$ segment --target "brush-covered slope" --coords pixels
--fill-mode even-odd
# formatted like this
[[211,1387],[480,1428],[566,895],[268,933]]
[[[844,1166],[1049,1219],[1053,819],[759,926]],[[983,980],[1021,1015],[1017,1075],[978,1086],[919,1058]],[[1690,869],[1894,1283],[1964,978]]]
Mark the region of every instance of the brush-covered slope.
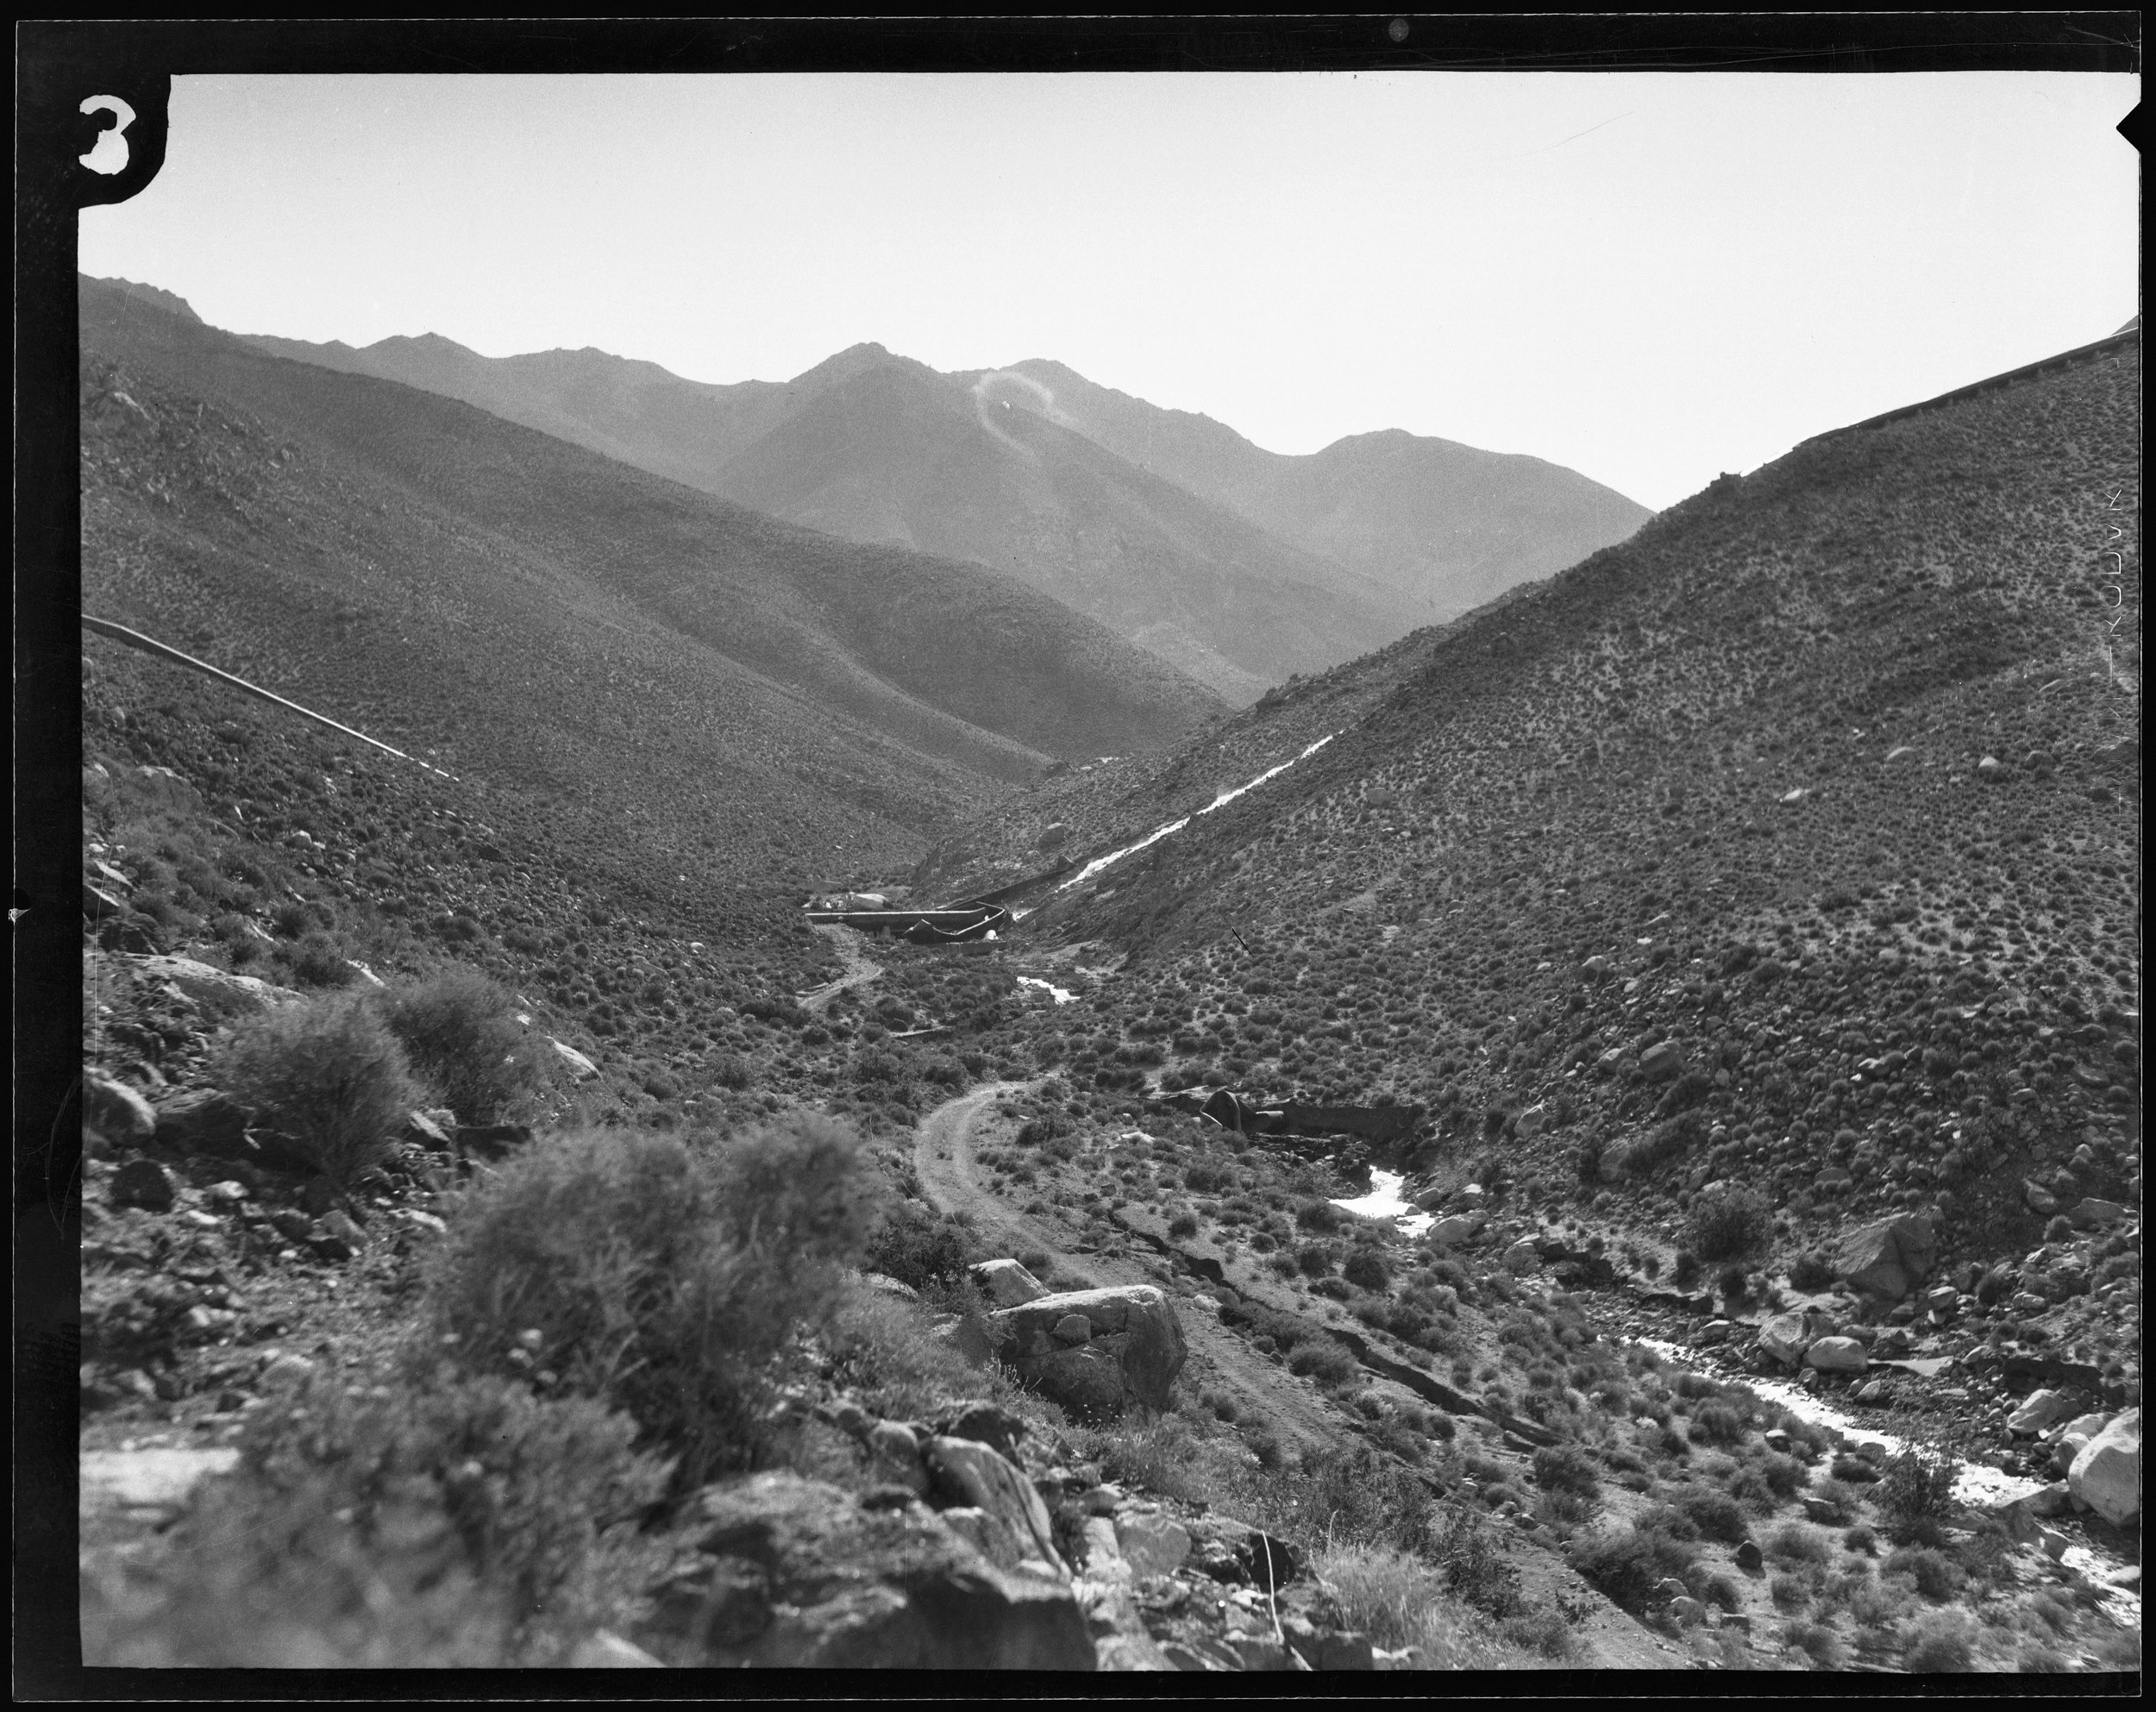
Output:
[[685,838],[768,850],[782,869],[889,860],[943,818],[1061,756],[1159,746],[1219,708],[1204,689],[1099,626],[1005,576],[897,549],[871,549],[780,524],[419,390],[288,361],[86,280],[83,285],[85,594],[91,605],[396,741],[438,751],[445,767],[511,773],[674,824]]
[[1144,467],[1250,519],[1275,536],[1366,576],[1399,599],[1417,622],[1449,619],[1520,583],[1543,578],[1631,535],[1652,513],[1624,496],[1576,472],[1532,456],[1495,453],[1396,430],[1349,436],[1307,456],[1271,454],[1206,416],[1166,410],[1092,382],[1057,362],[1033,360],[1012,370],[1038,384],[1033,406]]
[[[2025,1178],[2070,1195],[2138,1195],[2140,590],[2137,361],[2113,359],[1802,448],[1747,479],[1726,478],[1614,548],[1428,642],[1274,698],[1170,764],[1245,775],[1294,756],[1336,711],[1352,715],[1334,741],[1269,783],[1125,860],[1033,918],[1043,932],[1106,938],[1134,952],[1123,1010],[1137,1033],[1173,1028],[1180,1074],[1426,1101],[1451,1137],[1516,1135],[1507,1158],[1551,1195],[1583,1177],[1623,1215],[1651,1225],[1717,1178],[1771,1192],[1785,1245],[1824,1240],[1865,1213],[1940,1207],[1947,1250],[1989,1257],[2040,1236]],[[1147,830],[1160,801],[1134,805],[1113,836]],[[1379,691],[1359,712],[1346,686],[1369,671]]]

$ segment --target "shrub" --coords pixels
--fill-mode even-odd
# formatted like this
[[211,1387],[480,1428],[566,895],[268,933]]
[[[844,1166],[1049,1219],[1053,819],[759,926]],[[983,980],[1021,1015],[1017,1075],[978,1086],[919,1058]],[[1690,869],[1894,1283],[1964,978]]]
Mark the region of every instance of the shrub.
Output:
[[404,1048],[408,1060],[440,1102],[468,1124],[486,1124],[523,1114],[542,1084],[541,1062],[530,1038],[516,1019],[514,996],[477,970],[458,966],[417,985],[392,990],[379,1000],[383,1018]]
[[1833,1630],[1823,1624],[1798,1622],[1789,1625],[1784,1633],[1786,1641],[1804,1652],[1818,1669],[1830,1671],[1841,1669],[1846,1661],[1846,1649]]
[[522,1384],[494,1378],[410,1373],[364,1390],[343,1376],[316,1381],[253,1419],[241,1439],[241,1461],[232,1479],[211,1483],[176,1532],[164,1596],[116,1622],[85,1602],[85,1658],[100,1663],[214,1666],[386,1666],[560,1664],[561,1646],[626,1615],[624,1593],[661,1567],[633,1525],[667,1483],[665,1464],[631,1449],[636,1423],[589,1399],[541,1399]]
[[1803,1577],[1792,1573],[1777,1571],[1769,1578],[1770,1597],[1777,1609],[1791,1615],[1802,1610],[1809,1603],[1811,1596],[1810,1588]]
[[1727,1494],[1705,1489],[1684,1492],[1677,1501],[1677,1509],[1705,1536],[1728,1544],[1738,1544],[1748,1536],[1749,1526],[1740,1504]]
[[1792,1521],[1785,1523],[1769,1535],[1763,1547],[1767,1558],[1778,1565],[1797,1564],[1824,1565],[1829,1559],[1829,1549],[1825,1537],[1802,1524]]
[[1920,1594],[1934,1602],[1947,1600],[1961,1590],[1965,1578],[1959,1567],[1940,1552],[1927,1546],[1900,1548],[1889,1556],[1882,1567],[1885,1573],[1903,1572],[1909,1575]]
[[1599,1478],[1594,1464],[1575,1446],[1563,1445],[1539,1449],[1532,1460],[1538,1485],[1546,1490],[1564,1492],[1587,1498],[1595,1497],[1599,1491]]
[[1658,1532],[1628,1526],[1621,1531],[1595,1535],[1576,1544],[1570,1555],[1571,1565],[1582,1577],[1614,1602],[1638,1615],[1655,1602],[1658,1583],[1669,1577],[1681,1577],[1695,1561],[1692,1552],[1682,1544]]
[[1718,1401],[1702,1403],[1693,1411],[1691,1430],[1692,1441],[1729,1446],[1742,1443],[1749,1431],[1745,1414],[1734,1404]]
[[1359,1247],[1352,1251],[1342,1268],[1342,1276],[1351,1284],[1373,1292],[1384,1290],[1390,1284],[1390,1274],[1382,1255],[1373,1248]]
[[857,1142],[850,1131],[826,1118],[801,1113],[738,1138],[608,1132],[555,1133],[516,1157],[495,1178],[468,1191],[436,1254],[429,1284],[434,1320],[469,1370],[516,1374],[536,1367],[552,1370],[569,1392],[601,1398],[629,1412],[654,1442],[680,1456],[677,1477],[689,1486],[754,1459],[762,1367],[804,1318],[817,1315],[837,1297],[842,1264],[859,1256],[868,1208],[856,1180]]
[[1688,1289],[1698,1278],[1701,1270],[1701,1259],[1689,1249],[1679,1249],[1674,1259],[1673,1281],[1679,1289]]
[[1177,1214],[1170,1220],[1167,1227],[1169,1236],[1172,1238],[1183,1238],[1195,1235],[1199,1228],[1197,1218],[1188,1211]]
[[1762,1248],[1772,1231],[1772,1213],[1764,1196],[1752,1188],[1733,1188],[1700,1196],[1695,1202],[1690,1215],[1690,1247],[1704,1261],[1737,1260]]
[[898,1202],[887,1208],[862,1253],[863,1269],[889,1276],[918,1291],[964,1276],[970,1259],[970,1247],[962,1230],[936,1220],[912,1203]]
[[[1928,1458],[1912,1447],[1890,1460],[1880,1477],[1872,1497],[1886,1523],[1890,1539],[1902,1544],[1925,1532],[1934,1529],[1951,1514],[1954,1471],[1951,1460]],[[1833,1471],[1838,1477],[1846,1477],[1838,1465]]]
[[1299,1376],[1309,1377],[1321,1386],[1339,1385],[1355,1374],[1358,1366],[1351,1354],[1344,1347],[1328,1339],[1302,1343],[1294,1348],[1288,1358],[1288,1370]]
[[1434,1528],[1429,1553],[1438,1565],[1447,1589],[1489,1616],[1501,1620],[1515,1614],[1523,1603],[1520,1572],[1508,1559],[1481,1513],[1461,1505],[1449,1506]]
[[403,1050],[373,1009],[357,996],[340,996],[285,1004],[240,1025],[218,1050],[212,1074],[220,1084],[299,1146],[323,1175],[348,1184],[367,1169],[381,1164],[417,1095]]
[[1914,1673],[1959,1672],[1971,1670],[1974,1640],[1971,1623],[1959,1612],[1930,1613],[1912,1623],[1905,1639],[1902,1661],[1905,1668]]
[[1815,1251],[1808,1251],[1799,1256],[1790,1267],[1789,1281],[1792,1287],[1802,1291],[1815,1291],[1826,1289],[1834,1280],[1832,1266],[1824,1256]]

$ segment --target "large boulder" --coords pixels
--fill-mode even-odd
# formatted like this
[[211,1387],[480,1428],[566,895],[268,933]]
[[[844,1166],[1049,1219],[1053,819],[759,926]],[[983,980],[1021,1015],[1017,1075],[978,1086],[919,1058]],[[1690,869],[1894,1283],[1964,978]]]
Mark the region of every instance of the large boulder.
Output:
[[1862,1227],[1844,1239],[1835,1257],[1835,1273],[1858,1292],[1895,1301],[1904,1298],[1929,1272],[1937,1247],[1932,1224],[1918,1215],[1902,1214]]
[[1018,1260],[1006,1257],[982,1262],[968,1269],[984,1295],[999,1308],[1015,1307],[1048,1295],[1050,1292]]
[[1814,1340],[1805,1351],[1803,1361],[1807,1367],[1827,1373],[1861,1373],[1866,1370],[1868,1357],[1863,1345],[1854,1339],[1843,1336],[1829,1336]]
[[2116,1527],[2138,1517],[2140,1503],[2140,1409],[2135,1407],[2119,1414],[2086,1445],[2074,1460],[2067,1477],[2071,1496]]
[[[1157,1410],[1169,1407],[1171,1384],[1185,1362],[1188,1347],[1165,1293],[1151,1286],[1129,1286],[1050,1295],[988,1315],[987,1332],[999,1356],[1025,1382],[1067,1408],[1096,1418],[1118,1414],[1132,1401]],[[1073,1346],[1056,1335],[1058,1324],[1071,1315],[1083,1316],[1091,1332],[1090,1341]]]
[[1477,1236],[1488,1223],[1488,1216],[1478,1210],[1452,1214],[1438,1220],[1427,1232],[1427,1240],[1439,1246],[1452,1246],[1470,1242]]
[[1650,1082],[1675,1079],[1682,1071],[1685,1063],[1684,1053],[1674,1042],[1664,1041],[1647,1049],[1639,1057],[1639,1069]]
[[1068,1584],[1052,1577],[1001,1570],[919,1502],[864,1504],[835,1485],[777,1471],[706,1489],[699,1500],[703,1524],[695,1558],[655,1587],[652,1620],[639,1639],[667,1661],[685,1665],[888,1669],[1091,1671],[1096,1665],[1094,1643]]
[[924,1458],[937,1485],[946,1495],[999,1520],[1018,1540],[1023,1557],[1037,1560],[1042,1568],[1059,1576],[1064,1571],[1046,1505],[1037,1489],[1017,1467],[987,1444],[958,1437],[938,1435],[928,1439]]
[[2058,1390],[2045,1389],[2034,1392],[2014,1412],[2007,1423],[2009,1433],[2019,1437],[2034,1437],[2074,1412],[2071,1400]]
[[222,1019],[259,1013],[275,1005],[298,999],[301,994],[253,976],[232,973],[182,956],[153,955],[125,957],[122,960],[138,979],[168,986],[210,1015]]
[[1786,1313],[1771,1316],[1762,1324],[1759,1335],[1759,1345],[1777,1360],[1789,1367],[1798,1365],[1810,1343],[1808,1315],[1799,1313]]
[[84,1076],[83,1112],[85,1127],[116,1142],[135,1144],[147,1141],[155,1129],[156,1113],[149,1101],[132,1087],[91,1069]]

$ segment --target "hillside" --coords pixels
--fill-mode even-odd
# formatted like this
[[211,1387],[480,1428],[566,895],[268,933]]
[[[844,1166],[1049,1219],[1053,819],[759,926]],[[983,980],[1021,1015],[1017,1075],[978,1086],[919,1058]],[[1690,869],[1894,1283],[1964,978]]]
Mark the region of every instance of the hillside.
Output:
[[[1129,950],[1119,1007],[1130,1055],[1172,1018],[1166,1076],[1427,1102],[1447,1151],[1506,1135],[1523,1186],[1546,1201],[1581,1196],[1599,1222],[1666,1238],[1713,1182],[1756,1184],[1775,1209],[1771,1255],[1785,1264],[1868,1215],[1921,1208],[1936,1219],[1945,1256],[1992,1264],[2041,1241],[2050,1204],[2139,1195],[2139,625],[2136,352],[1868,430],[1812,442],[1747,479],[1726,478],[1626,542],[1465,622],[1280,693],[1174,759],[1134,766],[1122,799],[1071,813],[1066,777],[1000,812],[957,848],[1009,856],[1058,813],[1081,861],[1126,843],[1337,731],[1282,775],[1045,903],[1029,924],[1048,938]],[[2123,1297],[2071,1304],[2044,1335],[2115,1364],[2137,1345]],[[1118,1074],[1128,1057],[1094,1041],[1080,1066]]]
[[[1540,580],[1629,535],[1651,515],[1645,508],[1575,472],[1527,455],[1497,454],[1396,430],[1345,437],[1313,454],[1297,456],[1267,452],[1206,417],[1166,410],[1097,385],[1056,362],[1032,360],[1010,370],[1037,384],[1031,405],[1128,460],[1250,519],[1280,539],[1359,573],[1390,593],[1415,623],[1444,622],[1522,582]],[[1012,387],[1010,393],[1024,407],[1028,390]]]
[[331,368],[389,378],[442,394],[772,514],[862,542],[899,544],[1004,569],[1109,625],[1241,705],[1290,676],[1330,667],[1556,570],[1628,534],[1650,513],[1587,478],[1530,457],[1498,455],[1396,431],[1351,437],[1307,458],[1268,454],[1219,423],[1098,386],[1060,364],[1036,361],[1000,371],[943,374],[869,343],[851,348],[787,382],[711,386],[590,349],[489,359],[432,334],[355,348],[251,335],[257,348]]
[[83,283],[85,597],[91,606],[303,700],[447,767],[605,807],[619,823],[647,822],[677,858],[754,857],[741,870],[819,883],[831,865],[877,868],[909,856],[948,815],[1062,757],[1159,747],[1220,707],[1198,684],[1006,576],[896,549],[868,549],[784,524],[425,392],[278,359],[88,280]]

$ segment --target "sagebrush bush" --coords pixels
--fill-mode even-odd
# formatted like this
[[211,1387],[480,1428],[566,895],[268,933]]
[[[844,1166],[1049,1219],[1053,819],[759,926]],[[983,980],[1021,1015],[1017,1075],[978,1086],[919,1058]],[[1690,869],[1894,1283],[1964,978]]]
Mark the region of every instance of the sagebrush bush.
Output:
[[635,1523],[666,1486],[666,1464],[632,1448],[636,1423],[591,1399],[541,1399],[516,1381],[413,1371],[381,1375],[391,1383],[360,1389],[342,1375],[315,1380],[253,1418],[241,1439],[241,1462],[231,1478],[209,1484],[178,1529],[148,1596],[97,1613],[85,1602],[85,1656],[103,1664],[275,1667],[548,1665],[598,1626],[624,1622],[629,1601],[661,1564]]
[[333,995],[282,1005],[239,1025],[216,1050],[211,1069],[212,1080],[304,1151],[321,1173],[342,1184],[386,1160],[394,1138],[420,1095],[402,1047],[370,1005],[356,995]]
[[1705,1262],[1736,1260],[1754,1253],[1764,1245],[1772,1230],[1772,1213],[1764,1197],[1752,1188],[1732,1188],[1697,1197],[1690,1214],[1690,1248]]
[[467,1124],[479,1125],[527,1117],[530,1103],[543,1084],[542,1039],[528,1034],[517,1020],[514,995],[476,969],[457,965],[417,984],[395,988],[378,999],[385,1019],[404,1048],[409,1062],[441,1104],[450,1108]]
[[[894,1202],[886,1207],[863,1251],[863,1269],[889,1276],[920,1292],[964,1277],[973,1257],[973,1244],[961,1227],[937,1220],[913,1202]],[[1029,1266],[1037,1278],[1044,1275]]]
[[1601,1533],[1576,1542],[1570,1558],[1579,1575],[1614,1602],[1636,1614],[1655,1602],[1657,1584],[1667,1577],[1682,1577],[1695,1561],[1692,1551],[1662,1533],[1628,1526],[1620,1530]]
[[1926,1546],[1897,1549],[1888,1557],[1882,1566],[1883,1573],[1904,1572],[1910,1577],[1921,1596],[1937,1602],[1952,1597],[1962,1589],[1965,1577],[1959,1567],[1941,1552]]
[[1960,1612],[1936,1612],[1920,1618],[1911,1624],[1905,1638],[1902,1659],[1904,1667],[1913,1673],[1959,1672],[1971,1670],[1975,1640],[1972,1622]]
[[756,1424],[765,1365],[801,1321],[816,1318],[837,1297],[843,1264],[858,1258],[869,1213],[854,1132],[829,1118],[796,1113],[740,1137],[676,1136],[599,1131],[545,1136],[464,1196],[435,1256],[428,1286],[435,1323],[472,1371],[552,1373],[568,1392],[604,1399],[633,1416],[655,1445],[676,1456],[685,1486],[753,1462],[761,1441]]
[[1532,1461],[1538,1485],[1547,1490],[1564,1492],[1586,1498],[1595,1498],[1599,1493],[1599,1475],[1593,1463],[1575,1446],[1562,1445],[1538,1449]]
[[[1952,1511],[1953,1465],[1949,1459],[1927,1458],[1911,1447],[1891,1459],[1883,1471],[1871,1496],[1885,1522],[1890,1539],[1902,1544],[1936,1529]],[[1838,1465],[1833,1472],[1839,1477],[1843,1472]]]

